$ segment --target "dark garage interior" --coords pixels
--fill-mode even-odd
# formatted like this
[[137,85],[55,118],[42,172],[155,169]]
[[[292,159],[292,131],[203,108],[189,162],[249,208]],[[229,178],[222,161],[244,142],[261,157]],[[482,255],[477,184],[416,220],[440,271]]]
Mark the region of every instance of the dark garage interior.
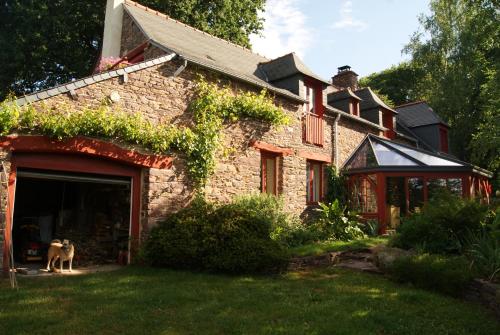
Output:
[[56,239],[62,240],[66,239],[75,245],[74,266],[83,266],[114,263],[126,263],[129,239],[130,215],[130,201],[131,191],[130,178],[112,177],[99,175],[58,172],[30,169],[18,169],[17,175],[14,208],[13,233],[13,245],[15,260],[17,264],[46,262],[47,252],[51,240]]

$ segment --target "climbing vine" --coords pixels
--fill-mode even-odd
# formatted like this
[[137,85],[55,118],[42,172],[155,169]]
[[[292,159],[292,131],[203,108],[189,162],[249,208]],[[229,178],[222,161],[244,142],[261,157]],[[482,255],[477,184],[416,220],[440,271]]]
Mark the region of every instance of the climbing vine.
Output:
[[214,170],[216,163],[216,152],[221,144],[221,132],[224,124],[237,121],[241,118],[250,118],[260,120],[275,126],[288,124],[290,120],[281,107],[277,107],[264,89],[260,94],[240,91],[235,95],[229,87],[220,87],[201,78],[196,82],[196,95],[190,106],[194,123],[193,127],[181,127],[164,124],[155,124],[145,119],[139,114],[130,114],[114,109],[106,101],[96,108],[87,107],[77,110],[67,105],[51,108],[42,104],[37,109],[32,105],[19,106],[10,98],[0,103],[0,136],[16,133],[41,134],[61,140],[68,137],[83,136],[112,139],[132,144],[137,144],[159,154],[164,154],[175,151],[185,154],[189,173],[197,188],[201,190]]

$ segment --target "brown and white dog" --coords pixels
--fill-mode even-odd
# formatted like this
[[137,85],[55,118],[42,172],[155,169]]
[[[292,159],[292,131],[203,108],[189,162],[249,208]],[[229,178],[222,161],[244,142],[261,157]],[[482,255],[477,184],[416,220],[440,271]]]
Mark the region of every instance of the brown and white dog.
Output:
[[74,249],[75,251],[74,245],[67,240],[63,240],[63,242],[57,239],[52,240],[48,251],[48,260],[47,269],[49,272],[51,268],[54,268],[55,263],[59,258],[60,268],[60,272],[63,273],[63,261],[69,261],[69,272],[72,272],[72,262],[74,255]]

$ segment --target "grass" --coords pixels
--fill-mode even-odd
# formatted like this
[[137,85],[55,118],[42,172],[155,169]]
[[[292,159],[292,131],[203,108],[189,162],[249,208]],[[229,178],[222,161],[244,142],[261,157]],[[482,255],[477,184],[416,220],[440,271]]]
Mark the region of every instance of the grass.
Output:
[[349,241],[329,241],[321,242],[299,246],[300,247],[291,248],[291,252],[293,256],[311,256],[323,254],[327,252],[361,249],[372,247],[378,244],[386,244],[389,239],[382,237],[372,237],[370,238],[360,239]]
[[19,278],[19,291],[9,289],[5,280],[0,283],[0,334],[254,334],[486,334],[500,334],[500,324],[482,307],[432,293],[393,283],[382,277],[333,268],[301,273],[291,273],[281,276],[268,277],[252,276],[225,276],[136,267],[129,267],[114,272],[77,276],[42,278]]

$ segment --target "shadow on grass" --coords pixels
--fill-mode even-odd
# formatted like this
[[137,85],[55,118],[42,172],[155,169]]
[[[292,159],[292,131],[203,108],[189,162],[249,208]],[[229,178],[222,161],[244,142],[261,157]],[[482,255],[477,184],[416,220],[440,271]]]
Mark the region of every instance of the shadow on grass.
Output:
[[20,279],[20,291],[8,290],[6,283],[2,283],[0,294],[0,334],[46,334],[55,332],[77,334],[272,334],[413,334],[417,333],[434,334],[443,333],[466,334],[498,334],[499,324],[480,307],[463,303],[453,299],[395,284],[380,277],[337,269],[327,269],[309,272],[295,272],[273,277],[247,276],[223,276],[148,268],[130,267],[119,271],[75,277]]
[[382,237],[373,237],[367,238],[354,240],[350,241],[328,241],[308,244],[292,248],[291,251],[292,255],[297,256],[310,256],[323,254],[327,252],[333,252],[351,250],[356,250],[368,248],[372,247],[379,244],[385,244],[388,242],[388,238]]

